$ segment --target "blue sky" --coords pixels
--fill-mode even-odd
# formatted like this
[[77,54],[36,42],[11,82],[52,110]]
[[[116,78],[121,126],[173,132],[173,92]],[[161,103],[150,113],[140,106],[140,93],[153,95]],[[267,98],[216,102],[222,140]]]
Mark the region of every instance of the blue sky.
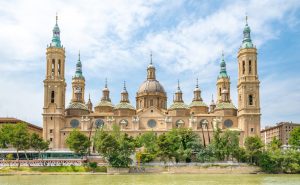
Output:
[[198,77],[203,98],[206,103],[210,104],[212,92],[215,95],[215,87],[222,50],[224,51],[227,64],[227,69],[231,79],[232,100],[237,106],[237,53],[242,41],[242,33],[245,23],[245,14],[248,14],[252,39],[258,50],[259,76],[261,83],[261,94],[262,126],[271,125],[281,121],[287,121],[300,122],[300,72],[299,52],[300,48],[300,0],[250,0],[246,1],[228,0],[215,0],[211,1],[189,0],[163,1],[164,0],[142,1],[123,0],[83,1],[30,0],[26,1],[1,0],[0,5],[0,72],[1,76],[0,81],[1,88],[0,95],[0,116],[16,117],[42,126],[43,88],[43,81],[45,77],[45,51],[47,46],[51,41],[53,27],[55,23],[55,13],[58,12],[62,43],[66,49],[66,67],[67,95],[66,104],[70,102],[71,90],[71,78],[75,71],[75,67],[79,49],[81,53],[81,60],[83,64],[83,72],[86,79],[86,100],[89,92],[94,105],[100,100],[105,79],[107,78],[113,104],[119,103],[123,80],[126,80],[131,102],[135,106],[135,95],[139,85],[146,79],[146,68],[149,62],[150,50],[153,54],[153,61],[157,71],[157,78],[163,85],[168,94],[168,104],[172,102],[172,95],[176,88],[178,78],[180,80],[185,102],[190,103],[196,79]]

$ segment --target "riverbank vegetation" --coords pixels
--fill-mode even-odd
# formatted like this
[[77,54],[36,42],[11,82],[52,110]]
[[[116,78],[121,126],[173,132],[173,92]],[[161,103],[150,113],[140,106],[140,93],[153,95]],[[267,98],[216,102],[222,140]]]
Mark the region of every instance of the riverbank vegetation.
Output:
[[[119,125],[113,125],[113,128],[110,132],[103,128],[98,128],[92,141],[87,136],[75,129],[70,133],[66,139],[67,146],[76,153],[81,155],[82,157],[88,154],[92,142],[94,150],[108,162],[110,166],[118,168],[127,168],[133,164],[133,158],[139,165],[151,162],[158,162],[162,161],[165,164],[171,163],[175,164],[179,162],[183,163],[198,162],[203,163],[207,162],[210,163],[226,161],[242,162],[261,167],[264,172],[271,173],[300,173],[300,154],[299,150],[300,144],[300,128],[293,129],[289,140],[291,148],[283,150],[280,141],[275,138],[266,147],[258,136],[247,137],[241,148],[239,141],[239,132],[228,130],[222,132],[219,128],[215,129],[213,135],[208,138],[209,144],[203,145],[200,136],[188,128],[177,128],[158,136],[153,132],[148,132],[134,138],[120,131]],[[36,134],[30,134],[25,124],[17,124],[13,125],[5,125],[0,128],[0,148],[14,147],[17,151],[17,159],[19,162],[19,150],[24,151],[29,166],[29,159],[27,158],[26,151],[30,149],[36,150],[39,154],[43,151],[48,150],[49,142],[44,140]],[[66,172],[77,169],[80,171],[81,167],[64,167],[32,167],[32,170],[38,170],[42,168],[46,170],[61,170]],[[97,163],[84,163],[83,169],[88,169],[94,171],[98,171]],[[9,154],[5,157],[8,161],[12,160],[13,156]]]

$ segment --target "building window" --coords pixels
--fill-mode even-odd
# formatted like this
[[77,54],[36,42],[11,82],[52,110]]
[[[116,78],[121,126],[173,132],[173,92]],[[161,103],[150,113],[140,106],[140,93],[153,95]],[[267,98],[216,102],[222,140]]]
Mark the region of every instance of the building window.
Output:
[[233,126],[233,121],[229,119],[228,119],[224,121],[224,126],[227,128],[229,128]]
[[55,59],[52,59],[51,72],[51,76],[54,77],[55,71]]
[[55,92],[53,91],[51,91],[51,103],[54,103],[55,97]]
[[249,95],[249,105],[253,105],[253,96],[251,95]]
[[79,121],[76,119],[72,119],[70,123],[70,124],[72,128],[77,128],[79,125]]
[[180,119],[176,121],[176,127],[178,128],[183,127],[185,122],[181,119]]
[[58,76],[60,76],[61,72],[61,60],[59,60],[58,63]]
[[242,74],[245,74],[245,61],[243,61],[242,64]]
[[50,142],[54,141],[53,140],[53,138],[50,138]]
[[154,119],[150,119],[147,123],[148,127],[153,128],[156,126],[156,121]]
[[49,133],[53,133],[53,129],[51,129],[50,128]]
[[97,119],[95,122],[97,128],[102,128],[104,126],[104,122],[103,119]]
[[254,132],[254,128],[249,129],[252,131],[250,132]]
[[252,72],[252,69],[251,60],[249,60],[249,74],[253,73]]
[[221,96],[221,88],[219,88],[219,96]]

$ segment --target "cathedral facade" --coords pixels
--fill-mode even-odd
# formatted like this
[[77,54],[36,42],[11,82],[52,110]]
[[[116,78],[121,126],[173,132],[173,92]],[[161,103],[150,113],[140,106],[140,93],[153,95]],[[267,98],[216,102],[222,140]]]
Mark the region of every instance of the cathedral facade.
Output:
[[67,136],[73,129],[77,129],[84,133],[91,138],[97,129],[103,127],[110,130],[113,124],[118,124],[122,131],[130,135],[135,136],[148,132],[153,132],[158,135],[166,132],[174,128],[184,127],[189,128],[198,133],[204,145],[208,145],[211,140],[214,129],[218,127],[223,130],[229,129],[240,132],[240,143],[242,143],[245,137],[253,135],[259,135],[260,131],[260,108],[259,83],[257,65],[257,50],[253,44],[250,35],[250,28],[247,21],[243,32],[244,37],[240,48],[237,55],[238,73],[238,83],[237,87],[238,95],[238,109],[232,102],[230,94],[231,91],[230,78],[226,70],[226,63],[223,55],[220,65],[220,71],[217,78],[216,87],[216,103],[213,99],[209,105],[204,102],[201,96],[201,90],[198,84],[198,79],[193,91],[194,95],[193,100],[189,104],[184,102],[179,82],[171,105],[167,108],[167,94],[164,88],[157,79],[156,74],[156,68],[152,62],[152,56],[146,70],[146,79],[137,89],[135,107],[129,100],[125,82],[123,89],[120,94],[120,103],[113,105],[110,98],[110,91],[106,82],[102,92],[99,102],[93,107],[90,97],[85,102],[85,81],[80,56],[79,54],[75,73],[72,79],[72,98],[69,104],[65,104],[66,85],[65,76],[65,48],[61,45],[60,32],[56,19],[56,23],[53,29],[53,34],[52,41],[46,51],[46,77],[44,81],[43,133],[43,138],[50,141],[50,149],[62,149],[67,148],[65,141]]

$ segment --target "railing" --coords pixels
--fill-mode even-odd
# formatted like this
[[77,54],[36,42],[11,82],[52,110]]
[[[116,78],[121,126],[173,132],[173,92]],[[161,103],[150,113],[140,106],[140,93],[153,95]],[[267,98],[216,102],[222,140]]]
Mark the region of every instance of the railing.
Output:
[[20,162],[20,166],[58,166],[81,166],[85,161],[86,160],[72,159],[53,159],[49,160],[49,159],[42,160],[38,159],[40,160],[19,160],[4,160],[0,161],[0,167],[9,166],[13,166],[11,167],[18,166]]

